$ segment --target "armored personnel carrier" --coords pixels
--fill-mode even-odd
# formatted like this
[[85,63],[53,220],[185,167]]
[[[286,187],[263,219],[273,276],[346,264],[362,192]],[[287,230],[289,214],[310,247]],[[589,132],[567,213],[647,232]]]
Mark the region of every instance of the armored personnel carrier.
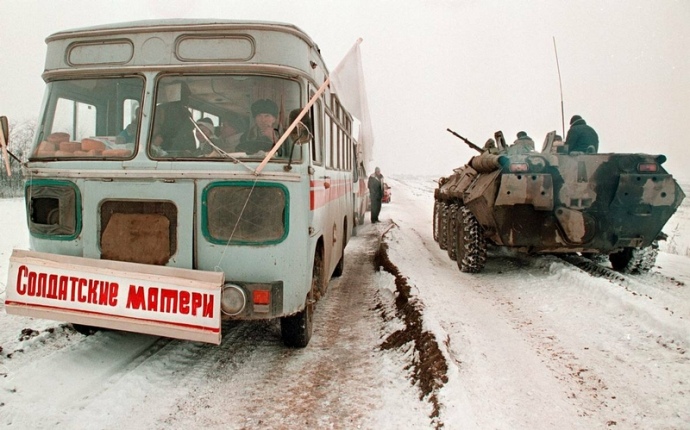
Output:
[[666,160],[665,155],[633,154],[567,154],[567,147],[554,145],[555,131],[547,134],[541,152],[511,154],[500,131],[481,149],[453,131],[448,130],[482,153],[446,177],[440,178],[435,193],[433,225],[434,238],[463,272],[478,273],[485,267],[488,245],[513,249],[532,254],[561,253],[579,253],[596,259],[607,256],[613,268],[623,272],[643,272],[653,268],[658,250],[658,241],[665,238],[662,229],[686,196],[675,180],[661,166]]

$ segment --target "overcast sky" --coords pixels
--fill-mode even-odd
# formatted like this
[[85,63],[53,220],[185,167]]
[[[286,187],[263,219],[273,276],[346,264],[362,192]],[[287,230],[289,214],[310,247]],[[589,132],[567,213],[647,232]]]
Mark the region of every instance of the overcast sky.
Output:
[[446,175],[469,159],[473,152],[445,130],[449,127],[480,145],[500,129],[511,143],[520,129],[526,131],[540,146],[548,130],[562,131],[560,93],[553,41],[555,37],[559,56],[566,121],[574,114],[582,115],[600,134],[600,152],[639,152],[667,154],[666,168],[679,179],[690,180],[690,170],[685,165],[690,127],[690,0],[565,1],[433,0],[392,0],[188,1],[0,0],[2,23],[0,27],[0,83],[0,112],[14,122],[37,117],[44,90],[42,78],[46,36],[61,30],[109,23],[158,18],[209,18],[278,21],[295,24],[314,38],[331,70],[360,36],[364,40],[361,46],[375,139],[374,162],[386,174],[416,173]]

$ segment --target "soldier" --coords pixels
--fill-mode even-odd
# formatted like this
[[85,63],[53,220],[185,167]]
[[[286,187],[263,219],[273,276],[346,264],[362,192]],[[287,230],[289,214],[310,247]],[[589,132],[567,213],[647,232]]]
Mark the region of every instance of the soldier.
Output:
[[570,121],[570,128],[567,134],[565,143],[568,147],[568,153],[576,152],[594,154],[598,152],[598,136],[596,132],[592,127],[588,125],[582,117],[578,115],[574,115]]
[[517,138],[508,150],[508,154],[521,154],[535,151],[535,145],[533,140],[528,136],[526,132],[522,131],[517,133]]

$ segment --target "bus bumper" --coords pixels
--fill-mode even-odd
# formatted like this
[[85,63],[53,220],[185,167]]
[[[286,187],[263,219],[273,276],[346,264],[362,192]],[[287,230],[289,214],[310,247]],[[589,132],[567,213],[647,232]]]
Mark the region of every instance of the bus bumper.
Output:
[[221,292],[224,281],[224,273],[193,270],[143,264],[65,256],[14,249],[10,261],[5,304],[7,314],[27,316],[120,330],[219,344],[221,339]]

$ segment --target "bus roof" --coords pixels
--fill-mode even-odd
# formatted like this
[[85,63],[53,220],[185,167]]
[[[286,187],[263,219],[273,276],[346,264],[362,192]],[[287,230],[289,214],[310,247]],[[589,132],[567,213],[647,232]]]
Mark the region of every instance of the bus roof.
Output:
[[316,44],[307,34],[295,25],[280,22],[210,19],[167,19],[124,22],[65,30],[53,34],[46,38],[47,49],[44,80],[48,80],[51,75],[88,69],[131,70],[144,67],[187,67],[194,63],[213,66],[254,65],[260,64],[294,68],[303,72],[319,82],[327,76],[328,70]]
[[177,19],[161,19],[143,20],[100,25],[63,30],[52,34],[46,38],[46,43],[57,40],[89,35],[106,35],[137,32],[151,32],[185,30],[198,30],[249,29],[281,31],[297,35],[318,51],[318,46],[305,32],[295,25],[287,23],[267,21],[234,20],[220,19],[193,19],[179,18]]

